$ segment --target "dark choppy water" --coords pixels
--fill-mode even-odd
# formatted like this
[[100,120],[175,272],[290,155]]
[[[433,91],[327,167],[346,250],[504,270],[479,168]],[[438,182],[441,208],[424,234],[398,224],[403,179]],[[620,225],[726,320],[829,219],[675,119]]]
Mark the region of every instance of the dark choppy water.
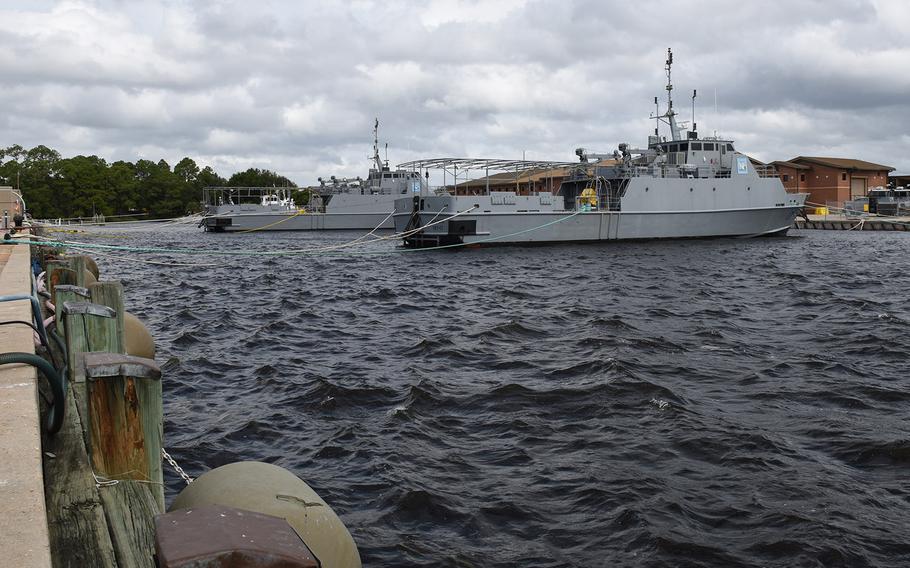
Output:
[[[367,566],[910,566],[910,383],[909,234],[798,231],[783,239],[697,241],[489,249],[338,257],[218,258],[218,268],[161,267],[98,258],[103,272],[123,279],[129,308],[150,323],[165,363],[166,446],[191,474],[245,458],[263,460],[292,469],[330,503],[352,532]],[[165,232],[106,230],[92,240],[100,243],[278,250],[351,240],[352,233],[215,235],[182,228]],[[170,496],[182,487],[179,479],[167,472]],[[177,263],[213,260],[172,256]],[[387,244],[366,247],[381,253]]]

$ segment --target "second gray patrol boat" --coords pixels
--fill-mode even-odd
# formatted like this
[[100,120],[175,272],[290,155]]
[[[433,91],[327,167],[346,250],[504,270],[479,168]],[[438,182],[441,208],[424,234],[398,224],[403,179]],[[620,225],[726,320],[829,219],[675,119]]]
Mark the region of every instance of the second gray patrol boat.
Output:
[[[622,143],[612,156],[590,154],[580,147],[576,152],[581,161],[569,164],[540,162],[538,172],[558,166],[565,168],[560,187],[555,191],[495,191],[488,189],[470,193],[456,185],[434,196],[424,192],[395,200],[394,222],[407,247],[430,247],[465,244],[536,243],[670,238],[785,235],[809,194],[787,193],[773,167],[753,164],[749,157],[735,150],[732,141],[715,137],[699,139],[694,122],[686,137],[673,109],[671,77],[672,53],[669,49],[666,64],[668,103],[667,112],[651,117],[669,126],[671,139],[661,138],[657,127],[643,150]],[[404,163],[398,167],[421,171],[426,168],[495,167],[495,160],[437,159]],[[613,158],[589,163],[589,158]],[[534,168],[530,162],[512,162]]]
[[[243,187],[207,187],[203,193],[204,216],[200,224],[206,231],[221,232],[235,232],[309,230],[372,230],[393,228],[391,217],[396,199],[423,190],[425,182],[413,171],[391,170],[388,161],[380,159],[378,136],[379,120],[375,119],[372,164],[366,179],[337,178],[333,176],[328,180],[319,179],[320,186],[305,188]],[[310,195],[310,201],[304,208],[294,202],[294,193],[306,190]]]

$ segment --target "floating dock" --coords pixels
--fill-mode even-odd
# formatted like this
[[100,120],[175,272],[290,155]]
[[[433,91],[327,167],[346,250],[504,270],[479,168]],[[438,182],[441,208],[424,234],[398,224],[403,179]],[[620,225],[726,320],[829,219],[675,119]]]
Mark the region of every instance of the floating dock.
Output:
[[879,217],[873,216],[858,218],[847,218],[842,215],[809,215],[808,218],[797,218],[794,223],[794,228],[801,229],[834,230],[891,231],[910,231],[910,217]]

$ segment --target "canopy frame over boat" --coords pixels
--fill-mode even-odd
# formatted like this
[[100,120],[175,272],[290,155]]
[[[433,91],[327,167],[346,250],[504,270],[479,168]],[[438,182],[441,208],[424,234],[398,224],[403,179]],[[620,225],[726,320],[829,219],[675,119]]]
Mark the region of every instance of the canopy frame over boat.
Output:
[[470,172],[484,171],[484,177],[479,179],[485,180],[484,194],[490,194],[490,172],[501,172],[515,175],[512,177],[501,177],[494,182],[500,185],[506,181],[514,182],[517,192],[523,178],[528,178],[536,172],[574,168],[588,165],[577,162],[518,160],[499,159],[439,157],[406,162],[398,165],[398,169],[405,169],[418,172],[422,178],[429,179],[429,170],[441,170],[443,174],[442,186],[439,187],[437,193],[447,193],[450,186],[447,182],[451,180],[452,193],[458,195],[459,179],[463,179],[463,184],[472,181]]

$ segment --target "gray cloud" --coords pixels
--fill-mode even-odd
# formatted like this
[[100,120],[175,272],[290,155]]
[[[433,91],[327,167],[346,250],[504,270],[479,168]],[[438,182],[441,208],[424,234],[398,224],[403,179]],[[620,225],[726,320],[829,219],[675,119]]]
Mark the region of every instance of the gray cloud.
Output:
[[910,171],[908,147],[910,78],[903,70],[910,59],[910,7],[898,0],[738,3],[716,1],[615,3],[554,0],[391,2],[122,2],[101,0],[36,6],[28,2],[0,4],[0,110],[1,144],[48,145],[66,155],[97,154],[107,159],[165,158],[171,164],[186,155],[225,174],[248,167],[272,168],[304,185],[322,174],[363,175],[367,169],[373,116],[379,116],[392,163],[440,154],[570,160],[577,145],[609,152],[621,141],[643,144],[654,123],[648,120],[655,94],[663,97],[665,48],[674,47],[676,108],[688,120],[692,88],[698,89],[696,116],[701,131],[735,137],[739,148],[763,159],[787,159],[799,154],[857,157]]

